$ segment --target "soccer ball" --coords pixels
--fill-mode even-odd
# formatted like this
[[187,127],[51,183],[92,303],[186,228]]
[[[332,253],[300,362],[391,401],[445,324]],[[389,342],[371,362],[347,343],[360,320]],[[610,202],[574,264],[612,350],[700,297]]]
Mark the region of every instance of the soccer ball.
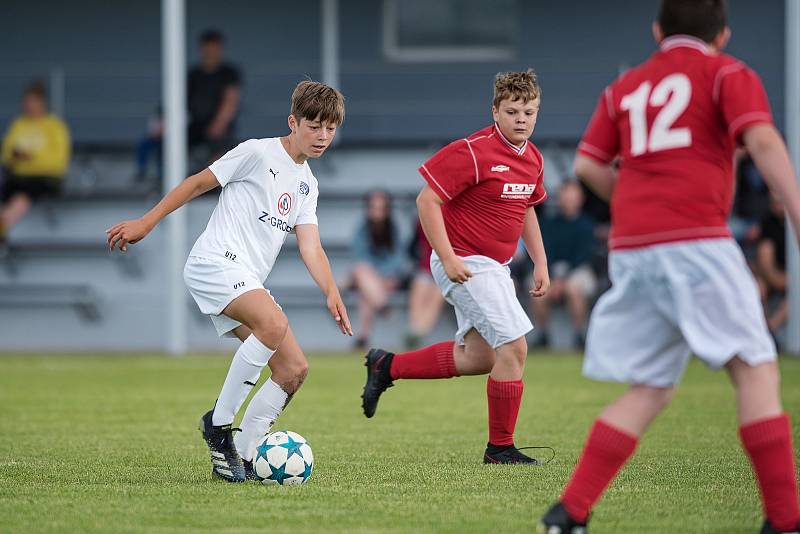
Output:
[[311,475],[313,467],[313,452],[306,439],[293,431],[278,431],[270,433],[257,447],[253,465],[256,474],[264,484],[297,485],[306,482]]

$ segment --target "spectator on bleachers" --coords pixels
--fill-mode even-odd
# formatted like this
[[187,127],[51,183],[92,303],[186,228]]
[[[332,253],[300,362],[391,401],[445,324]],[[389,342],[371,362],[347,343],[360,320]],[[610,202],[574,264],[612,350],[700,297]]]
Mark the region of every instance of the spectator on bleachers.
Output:
[[577,345],[584,345],[588,310],[590,301],[597,289],[597,278],[591,266],[596,245],[593,221],[582,210],[584,199],[583,191],[578,181],[568,180],[561,185],[557,197],[558,213],[542,218],[540,224],[548,260],[551,283],[550,289],[545,297],[531,299],[535,322],[540,332],[538,346],[546,346],[548,342],[547,330],[550,308],[554,303],[565,303],[571,319]]
[[188,101],[189,119],[188,138],[190,149],[194,152],[198,150],[204,151],[204,159],[208,161],[213,160],[236,144],[235,133],[235,125],[241,97],[241,73],[235,66],[225,61],[224,52],[224,36],[219,31],[210,29],[203,32],[200,38],[200,63],[191,69],[188,76]]
[[392,214],[391,198],[386,191],[371,191],[365,196],[366,216],[356,231],[352,244],[352,252],[355,262],[352,273],[352,285],[358,293],[358,304],[359,326],[356,339],[356,347],[362,349],[366,347],[370,337],[375,315],[388,311],[389,298],[398,289],[405,266],[405,252],[400,240],[400,236]]
[[432,276],[430,265],[430,259],[432,248],[426,237],[418,219],[409,249],[415,268],[409,289],[408,332],[406,336],[406,345],[408,349],[415,349],[419,347],[427,334],[433,329],[439,317],[444,303],[444,299]]
[[0,241],[5,241],[8,231],[27,214],[34,201],[44,197],[57,195],[60,191],[69,165],[71,146],[69,130],[62,120],[49,112],[45,86],[41,81],[35,81],[24,90],[22,100],[22,114],[13,121],[3,139],[1,152],[2,156],[3,178],[0,187],[2,191],[2,209],[0,213]]
[[137,173],[136,178],[140,181],[148,177],[148,168],[152,157],[154,154],[157,167],[157,177],[162,177],[162,145],[164,129],[163,113],[160,104],[148,119],[147,126],[147,132],[145,136],[139,143],[137,147]]
[[743,148],[737,151],[737,160],[735,181],[736,187],[729,223],[733,236],[741,247],[751,267],[755,270],[757,244],[760,233],[760,222],[768,215],[770,208],[770,196],[769,191],[763,179],[749,156]]
[[786,227],[784,205],[773,196],[770,205],[770,211],[761,222],[761,231],[757,246],[756,259],[757,274],[769,330],[774,334],[786,323],[788,311],[788,305],[786,297],[787,284],[786,263]]

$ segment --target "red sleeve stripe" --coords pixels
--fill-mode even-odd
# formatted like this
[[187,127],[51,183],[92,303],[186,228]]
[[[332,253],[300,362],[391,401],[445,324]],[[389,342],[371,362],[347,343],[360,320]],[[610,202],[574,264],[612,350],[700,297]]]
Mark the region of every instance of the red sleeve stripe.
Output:
[[452,198],[433,176],[424,164],[420,167],[430,179],[439,189],[447,198],[448,200],[452,200]]
[[582,140],[578,147],[578,151],[583,152],[592,157],[598,159],[604,163],[608,163],[613,160],[613,156],[600,149],[595,146],[588,143]]
[[735,63],[721,68],[717,73],[714,82],[712,94],[712,98],[715,104],[718,103],[719,95],[721,84],[722,78],[727,75],[738,71],[746,67],[741,63]]
[[464,139],[469,149],[473,159],[475,171],[475,184],[478,184],[479,180],[478,167],[477,160],[474,152],[468,139]]
[[731,136],[738,131],[740,127],[749,123],[762,122],[772,123],[772,118],[770,114],[765,112],[751,112],[738,116],[729,126],[728,131]]

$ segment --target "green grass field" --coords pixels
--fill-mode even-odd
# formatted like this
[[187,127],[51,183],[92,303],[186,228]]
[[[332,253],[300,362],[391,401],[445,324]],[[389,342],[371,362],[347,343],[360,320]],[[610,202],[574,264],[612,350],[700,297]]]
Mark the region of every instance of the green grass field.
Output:
[[[266,487],[252,483],[233,486],[211,480],[206,448],[196,429],[197,419],[212,403],[227,369],[228,356],[200,356],[175,359],[157,356],[0,356],[0,532],[62,531],[171,532],[181,531],[392,532],[433,531],[445,532],[532,531],[536,519],[557,496],[578,457],[588,426],[601,407],[622,390],[620,386],[594,383],[579,377],[580,359],[574,356],[532,355],[528,362],[525,394],[517,430],[517,444],[551,445],[558,454],[548,467],[485,466],[480,463],[486,438],[485,378],[400,383],[385,394],[375,418],[367,421],[360,413],[360,390],[364,373],[360,358],[354,355],[312,355],[309,379],[275,427],[295,430],[310,440],[317,460],[313,477],[302,487]],[[674,402],[652,428],[635,457],[596,508],[592,532],[756,532],[762,519],[755,482],[738,442],[732,392],[723,373],[711,373],[695,362],[691,366]],[[795,421],[795,441],[800,427],[800,361],[783,359],[784,400]]]

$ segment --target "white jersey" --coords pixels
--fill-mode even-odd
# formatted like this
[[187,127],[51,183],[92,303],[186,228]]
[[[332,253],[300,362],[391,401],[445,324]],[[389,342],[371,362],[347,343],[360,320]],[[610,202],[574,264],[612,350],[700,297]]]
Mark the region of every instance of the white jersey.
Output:
[[297,164],[285,150],[279,138],[250,139],[242,143],[209,166],[222,187],[218,203],[205,229],[192,248],[190,256],[238,264],[254,274],[262,281],[268,276],[287,236],[298,224],[317,224],[316,210],[318,195],[318,183],[307,163]]

